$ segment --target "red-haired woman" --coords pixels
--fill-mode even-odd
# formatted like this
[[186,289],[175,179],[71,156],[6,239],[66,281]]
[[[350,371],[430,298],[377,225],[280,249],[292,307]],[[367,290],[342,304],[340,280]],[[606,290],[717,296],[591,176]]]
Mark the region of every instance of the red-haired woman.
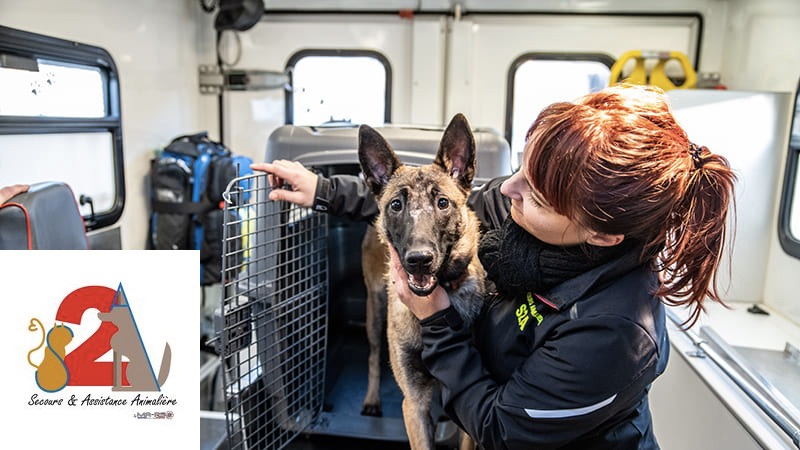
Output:
[[[665,370],[669,349],[663,304],[686,305],[693,311],[689,322],[697,321],[705,299],[720,301],[714,282],[726,235],[726,220],[735,178],[725,159],[691,142],[674,117],[662,92],[648,87],[616,86],[583,97],[574,102],[554,104],[543,110],[529,131],[521,169],[512,176],[493,180],[469,198],[485,229],[478,251],[492,288],[472,330],[461,326],[444,290],[440,287],[425,299],[409,292],[397,254],[392,255],[392,274],[399,297],[420,320],[424,346],[422,358],[431,374],[441,382],[444,411],[483,448],[611,448],[644,449],[659,448],[653,432],[647,393],[652,382]],[[321,202],[336,206],[331,212],[366,218],[377,211],[361,181],[345,178],[319,179],[297,163],[280,162],[254,165],[290,182],[296,191],[272,191],[273,199],[287,199],[310,207]]]

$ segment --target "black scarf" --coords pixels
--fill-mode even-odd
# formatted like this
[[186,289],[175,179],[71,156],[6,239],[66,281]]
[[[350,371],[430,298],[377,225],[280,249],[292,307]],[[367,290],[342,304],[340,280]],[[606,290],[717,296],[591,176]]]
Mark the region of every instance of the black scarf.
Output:
[[479,257],[488,277],[500,291],[513,296],[524,296],[527,292],[542,293],[567,280],[575,277],[620,256],[630,249],[632,243],[627,239],[613,247],[602,247],[586,244],[567,246],[559,246],[546,243],[535,237],[517,224],[508,216],[502,228],[486,232],[481,238],[478,251]]

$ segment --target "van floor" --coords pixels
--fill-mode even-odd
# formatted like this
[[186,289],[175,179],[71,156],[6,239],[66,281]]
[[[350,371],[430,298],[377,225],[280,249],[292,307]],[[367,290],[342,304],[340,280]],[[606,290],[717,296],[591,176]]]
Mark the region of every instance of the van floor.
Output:
[[[325,391],[323,410],[311,426],[282,448],[290,450],[337,450],[341,449],[364,450],[379,448],[383,450],[410,450],[402,417],[402,394],[392,374],[388,359],[388,348],[385,344],[382,351],[380,395],[382,402],[382,417],[361,416],[361,411],[367,385],[369,347],[364,324],[352,324],[347,326],[341,326],[330,330],[326,350]],[[437,450],[443,450],[457,448],[457,429],[453,423],[444,419],[436,394],[432,407],[433,417],[440,418],[437,427]],[[201,430],[209,435],[207,439],[201,438],[201,448],[228,450],[228,443],[224,436],[225,424],[224,415],[221,420],[201,420]]]
[[[357,325],[331,332],[327,349],[326,376],[325,411],[342,413],[350,415],[360,415],[366,393],[368,381],[368,366],[369,348],[365,327]],[[381,379],[380,392],[382,405],[383,417],[388,418],[402,419],[402,394],[393,377],[388,358],[388,347],[384,341],[381,351]]]
[[[331,331],[327,348],[325,391],[324,407],[321,416],[312,429],[292,441],[286,448],[291,450],[372,449],[379,445],[382,450],[404,450],[409,448],[402,418],[402,394],[393,377],[388,359],[388,347],[384,344],[381,354],[381,380],[380,389],[382,408],[382,417],[372,417],[360,415],[367,385],[369,347],[364,326],[355,325]],[[451,448],[453,439],[438,442],[437,448]],[[433,417],[441,417],[441,407],[434,401]],[[451,422],[447,422],[450,426],[446,430],[454,428]]]

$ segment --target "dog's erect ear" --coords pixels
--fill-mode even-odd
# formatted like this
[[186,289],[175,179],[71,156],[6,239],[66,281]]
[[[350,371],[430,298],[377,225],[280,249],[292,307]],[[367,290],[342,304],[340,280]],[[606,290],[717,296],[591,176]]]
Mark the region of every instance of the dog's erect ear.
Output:
[[401,165],[399,160],[385,139],[374,129],[366,125],[361,125],[359,129],[358,154],[360,165],[368,185],[375,196],[380,196],[385,186],[388,182],[392,175]]
[[449,175],[457,180],[462,188],[469,191],[471,187],[472,180],[475,174],[475,141],[469,124],[464,116],[460,113],[455,115],[445,130],[434,164],[444,169]]

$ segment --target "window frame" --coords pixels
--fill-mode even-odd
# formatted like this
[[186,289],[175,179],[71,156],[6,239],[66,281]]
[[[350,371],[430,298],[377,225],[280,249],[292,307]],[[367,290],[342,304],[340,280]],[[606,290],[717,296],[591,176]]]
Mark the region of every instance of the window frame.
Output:
[[800,198],[794,198],[796,185],[800,180],[799,174],[800,168],[798,164],[800,161],[800,145],[796,146],[792,146],[792,134],[795,127],[796,121],[800,121],[800,114],[798,114],[798,108],[800,108],[800,81],[798,81],[798,86],[794,98],[792,118],[790,122],[788,145],[782,191],[781,195],[778,219],[778,236],[782,249],[788,254],[796,258],[800,258],[800,236],[792,236],[791,229],[791,220],[792,206],[794,201],[800,201]]
[[332,57],[370,57],[375,59],[383,65],[386,72],[385,87],[384,122],[391,123],[392,75],[391,65],[387,57],[378,51],[363,49],[304,49],[298,51],[291,55],[287,62],[285,69],[289,77],[289,83],[292,89],[285,89],[285,124],[290,125],[294,123],[293,98],[293,74],[294,68],[298,61],[305,57],[313,56]]
[[117,222],[122,214],[126,196],[125,187],[120,98],[118,70],[111,55],[103,48],[11,28],[0,25],[0,52],[27,58],[39,59],[94,67],[100,70],[105,80],[105,104],[106,116],[99,118],[85,118],[26,116],[0,116],[0,135],[24,134],[91,133],[102,132],[111,134],[112,152],[114,171],[114,202],[109,210],[90,216],[83,216],[85,226],[88,231],[108,226]]
[[510,65],[507,76],[506,97],[505,126],[505,137],[508,142],[512,143],[513,124],[514,90],[514,84],[516,72],[524,63],[537,60],[556,61],[579,61],[598,62],[608,66],[609,71],[616,60],[608,54],[600,53],[573,53],[551,52],[529,52],[518,56]]

